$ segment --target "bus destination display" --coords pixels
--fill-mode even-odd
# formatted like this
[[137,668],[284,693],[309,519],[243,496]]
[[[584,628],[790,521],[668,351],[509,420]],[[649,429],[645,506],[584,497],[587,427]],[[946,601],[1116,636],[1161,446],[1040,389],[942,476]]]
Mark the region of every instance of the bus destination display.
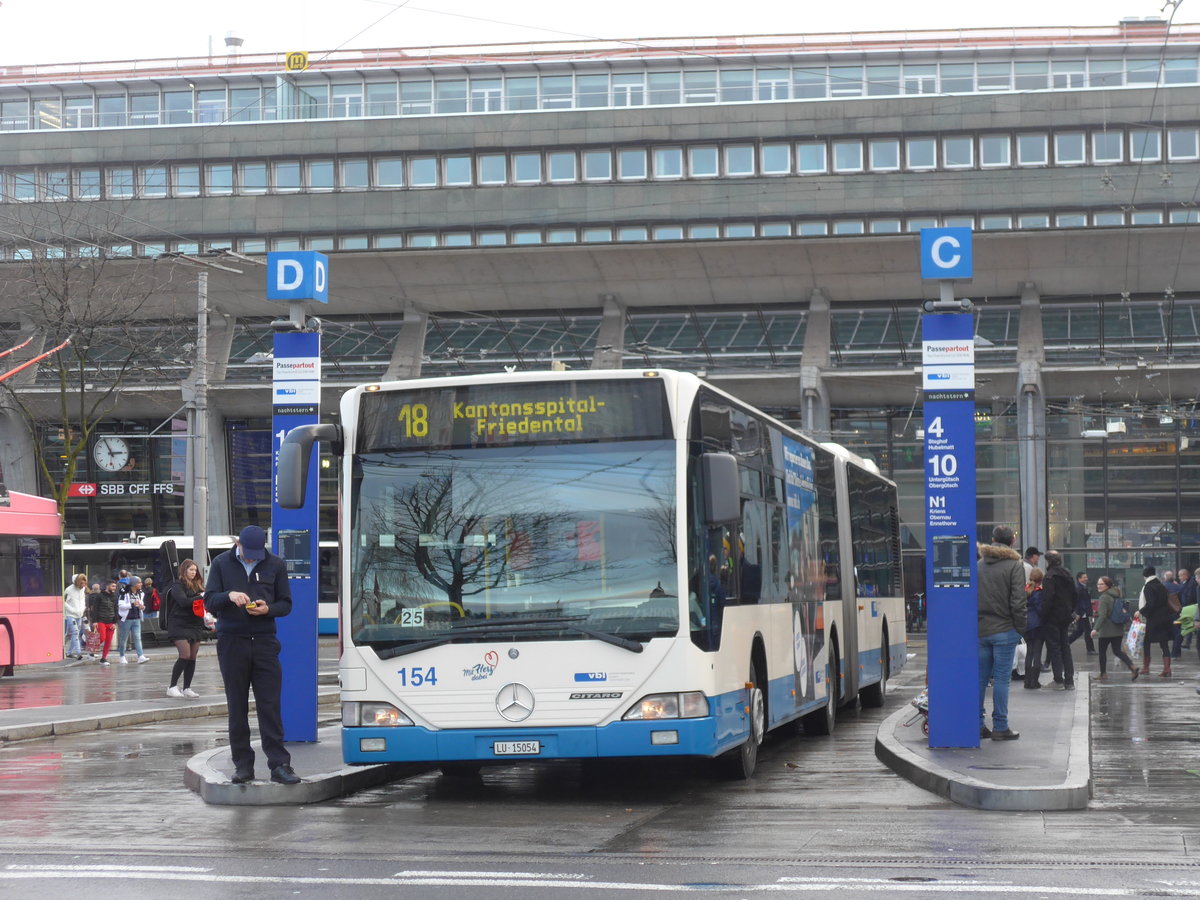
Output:
[[667,438],[671,434],[663,381],[649,378],[641,380],[627,380],[473,385],[364,394],[361,401],[360,448],[366,452],[413,448],[441,449],[455,447]]

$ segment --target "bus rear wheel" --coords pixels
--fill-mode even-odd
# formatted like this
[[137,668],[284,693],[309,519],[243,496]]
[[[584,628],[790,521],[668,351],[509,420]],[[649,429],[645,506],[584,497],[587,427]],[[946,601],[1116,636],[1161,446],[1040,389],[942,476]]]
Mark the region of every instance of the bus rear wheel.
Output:
[[733,780],[748,780],[753,774],[756,768],[759,749],[765,736],[766,724],[766,710],[761,678],[756,665],[752,661],[749,672],[748,704],[749,735],[743,744],[718,758],[717,762],[720,773]]
[[884,632],[884,645],[882,649],[882,655],[881,676],[879,681],[862,689],[859,694],[861,705],[865,708],[880,708],[884,706],[890,665],[890,661],[887,644],[887,636]]
[[808,714],[802,719],[804,730],[808,735],[825,736],[831,735],[834,730],[838,705],[837,687],[840,683],[840,662],[835,645],[831,645],[830,650],[829,677],[826,684],[826,702],[823,708]]

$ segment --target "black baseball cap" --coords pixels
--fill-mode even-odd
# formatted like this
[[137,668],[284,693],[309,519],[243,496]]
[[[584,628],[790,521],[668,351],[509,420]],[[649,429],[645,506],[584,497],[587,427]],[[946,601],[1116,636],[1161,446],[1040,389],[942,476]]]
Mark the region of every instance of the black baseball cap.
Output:
[[256,561],[264,559],[266,554],[266,533],[261,527],[254,525],[244,527],[239,536],[239,542],[242,557],[249,561]]

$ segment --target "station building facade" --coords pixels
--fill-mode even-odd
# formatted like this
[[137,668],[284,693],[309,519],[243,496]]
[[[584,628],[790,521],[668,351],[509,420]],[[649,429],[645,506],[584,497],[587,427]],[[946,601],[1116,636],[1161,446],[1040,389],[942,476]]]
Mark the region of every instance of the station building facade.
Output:
[[[364,381],[515,369],[660,366],[687,369],[823,439],[836,440],[875,460],[898,483],[909,592],[922,588],[924,547],[919,315],[939,286],[920,278],[917,231],[931,226],[974,228],[975,278],[955,289],[975,302],[980,537],[998,523],[1016,525],[1021,542],[1064,549],[1069,567],[1127,575],[1145,564],[1200,566],[1200,266],[1200,26],[1131,19],[1111,26],[650,40],[311,53],[305,70],[287,72],[284,53],[95,64],[12,66],[0,69],[0,350],[34,337],[16,360],[56,339],[27,314],[38,267],[72,261],[97,269],[97,298],[133,283],[150,286],[138,320],[88,333],[90,388],[119,378],[120,392],[78,475],[99,489],[67,503],[67,530],[80,541],[187,532],[192,465],[208,466],[210,534],[269,519],[271,331],[280,309],[263,299],[265,277],[254,261],[270,250],[316,249],[330,255],[331,303],[322,311],[325,412],[333,414],[342,389]],[[213,449],[202,463],[190,457],[197,347],[195,259],[218,254],[229,264],[208,278],[208,423]],[[0,419],[0,465],[10,487],[43,492],[32,459],[62,457],[56,425],[29,436],[12,407]],[[45,365],[13,378],[22,399],[50,422],[61,390]],[[132,341],[138,362],[118,375],[106,362]]]

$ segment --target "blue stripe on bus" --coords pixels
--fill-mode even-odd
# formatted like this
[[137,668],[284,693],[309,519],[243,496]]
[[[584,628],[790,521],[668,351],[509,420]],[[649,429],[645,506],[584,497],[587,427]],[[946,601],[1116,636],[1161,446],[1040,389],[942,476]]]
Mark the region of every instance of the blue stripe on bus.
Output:
[[333,618],[318,618],[318,634],[323,635],[336,635],[338,632],[338,621],[336,617]]

